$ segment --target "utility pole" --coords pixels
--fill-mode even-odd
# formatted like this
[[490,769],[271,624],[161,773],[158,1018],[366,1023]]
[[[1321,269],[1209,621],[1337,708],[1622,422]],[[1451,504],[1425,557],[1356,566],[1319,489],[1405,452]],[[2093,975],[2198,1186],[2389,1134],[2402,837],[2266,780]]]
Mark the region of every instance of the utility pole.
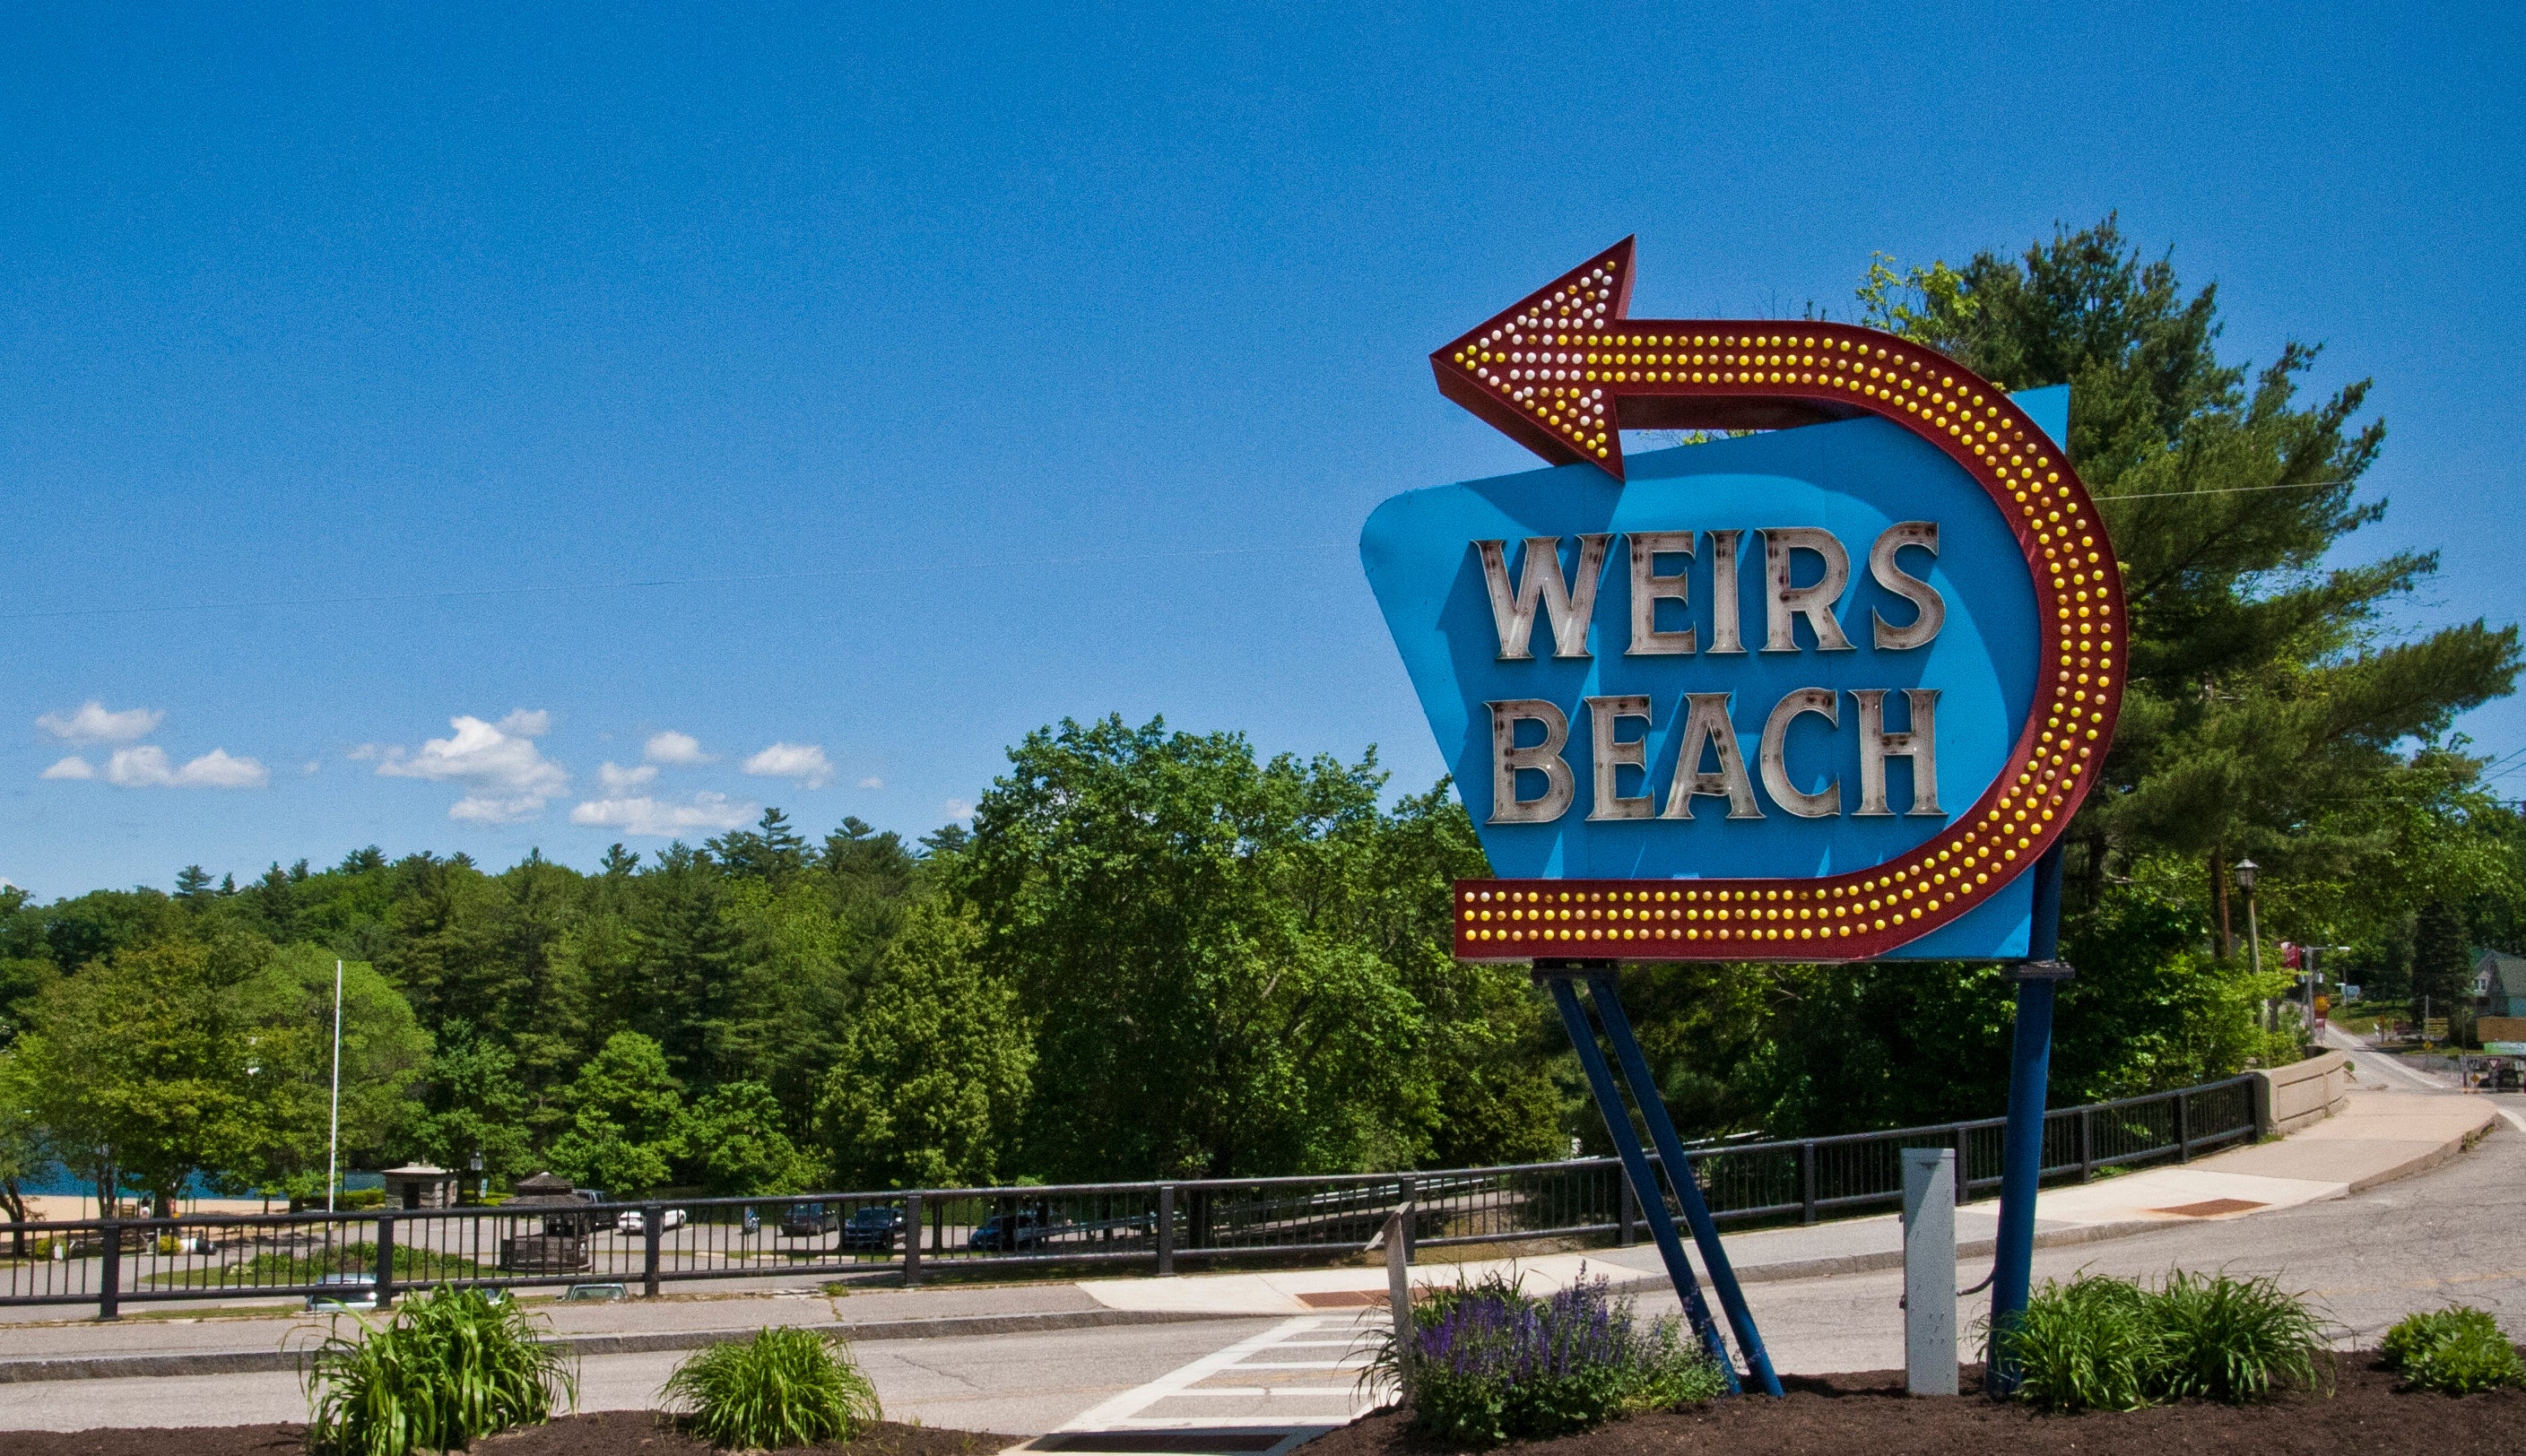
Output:
[[335,1211],[336,1177],[338,1168],[339,1102],[343,984],[343,962],[337,958],[333,1012],[330,1107],[327,1191],[327,1212]]

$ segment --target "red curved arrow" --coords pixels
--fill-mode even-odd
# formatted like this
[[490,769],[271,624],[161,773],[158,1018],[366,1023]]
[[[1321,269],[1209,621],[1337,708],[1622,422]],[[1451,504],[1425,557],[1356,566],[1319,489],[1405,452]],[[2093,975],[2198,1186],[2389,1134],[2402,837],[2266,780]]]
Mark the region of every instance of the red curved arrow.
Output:
[[1554,464],[1590,463],[1623,479],[1620,428],[1778,427],[1875,414],[1938,445],[1977,482],[2010,525],[2035,585],[2042,644],[2036,695],[2008,767],[1941,834],[1882,865],[1815,879],[1600,880],[1459,881],[1455,954],[1472,960],[1536,958],[1851,960],[1882,954],[1972,911],[2054,844],[2093,784],[2118,715],[2128,644],[2120,573],[2095,504],[2058,447],[1998,387],[1934,351],[1876,329],[1808,321],[1652,321],[1628,318],[1633,243],[1629,237],[1431,356],[1441,392]]
[[1811,321],[1636,320],[1629,317],[1634,240],[1628,237],[1430,356],[1440,392],[1553,464],[1590,463],[1623,479],[1622,428],[1776,428],[1870,414],[1886,417],[1934,440],[1979,477],[1991,448],[2034,437],[2033,427],[1998,388],[1932,350],[1876,329]]

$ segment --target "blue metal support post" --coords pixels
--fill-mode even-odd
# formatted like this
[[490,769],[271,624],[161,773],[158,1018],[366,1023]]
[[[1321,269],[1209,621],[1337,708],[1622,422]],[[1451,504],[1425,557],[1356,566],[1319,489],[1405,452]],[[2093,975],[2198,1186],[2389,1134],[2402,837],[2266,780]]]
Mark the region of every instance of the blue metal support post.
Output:
[[1991,1313],[1992,1352],[1986,1382],[1988,1393],[1999,1397],[2014,1392],[2020,1377],[2013,1360],[2006,1358],[2004,1336],[2021,1319],[2030,1297],[2036,1206],[2041,1171],[2052,1029],[2058,982],[2071,977],[2072,968],[2057,959],[2063,854],[2057,841],[2035,866],[2034,902],[2028,960],[2016,968],[2016,1004]]
[[1567,976],[1549,974],[1540,965],[1582,1065],[1627,1174],[1642,1195],[1642,1208],[1691,1325],[1725,1377],[1728,1394],[1741,1393],[1739,1377],[1715,1323],[1712,1319],[1665,1201],[1654,1192],[1658,1185],[1586,1014]]
[[1709,1274],[1748,1373],[1768,1395],[1781,1396],[1783,1392],[1721,1240],[1658,1087],[1620,1004],[1613,975],[1600,974],[1590,977],[1591,999],[1614,1051]]

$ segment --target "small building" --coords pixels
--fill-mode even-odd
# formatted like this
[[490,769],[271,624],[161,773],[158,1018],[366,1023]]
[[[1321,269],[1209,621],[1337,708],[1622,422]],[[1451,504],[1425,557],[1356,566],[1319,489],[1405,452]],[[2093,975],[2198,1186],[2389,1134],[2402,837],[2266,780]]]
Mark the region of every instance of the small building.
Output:
[[451,1208],[457,1204],[461,1174],[428,1164],[410,1164],[382,1172],[386,1207],[393,1209],[416,1210]]
[[2526,957],[2487,949],[2477,960],[2474,967],[2474,990],[2479,1014],[2488,1017],[2526,1017]]
[[552,1275],[583,1272],[591,1266],[586,1236],[591,1232],[587,1199],[567,1180],[546,1172],[516,1182],[512,1197],[502,1206],[504,1211],[533,1218],[538,1226],[535,1232],[521,1231],[500,1240],[497,1264],[505,1272],[523,1275]]

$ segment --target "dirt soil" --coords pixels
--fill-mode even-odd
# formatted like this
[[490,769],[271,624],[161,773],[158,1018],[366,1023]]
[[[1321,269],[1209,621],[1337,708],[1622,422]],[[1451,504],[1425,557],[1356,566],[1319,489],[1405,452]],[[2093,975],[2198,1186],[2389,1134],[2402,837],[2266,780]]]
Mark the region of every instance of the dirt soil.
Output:
[[[0,1456],[305,1456],[303,1426],[287,1424],[244,1427],[141,1430],[112,1429],[73,1432],[0,1431]],[[473,1447],[478,1456],[709,1456],[713,1448],[677,1431],[652,1412],[606,1412],[563,1417],[547,1425],[487,1438]],[[797,1456],[985,1456],[1017,1442],[1024,1437],[879,1423],[852,1443],[800,1448]]]
[[[2526,1453],[2526,1389],[2459,1397],[2397,1391],[2395,1376],[2364,1352],[2339,1359],[2339,1388],[2329,1399],[2292,1393],[2265,1405],[2237,1408],[2198,1401],[2129,1413],[2046,1416],[1981,1397],[1979,1370],[1968,1369],[1960,1397],[1906,1397],[1900,1371],[1813,1378],[1784,1378],[1786,1399],[1743,1398],[1622,1421],[1584,1434],[1506,1447],[1522,1456],[2488,1456]],[[1380,1413],[1307,1445],[1302,1456],[1430,1456],[1429,1449],[1408,1440],[1400,1417]]]

